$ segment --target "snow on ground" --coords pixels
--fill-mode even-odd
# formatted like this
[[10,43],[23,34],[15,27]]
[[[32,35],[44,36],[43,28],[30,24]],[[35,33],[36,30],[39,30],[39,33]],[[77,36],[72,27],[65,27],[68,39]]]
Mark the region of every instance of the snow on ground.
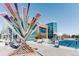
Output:
[[50,44],[42,43],[43,44],[32,42],[28,42],[28,44],[34,48],[35,48],[39,49],[37,51],[41,53],[42,55],[47,56],[79,56],[79,51],[78,51],[75,49],[71,49],[62,47],[62,46],[58,48],[52,46],[54,45]]
[[[28,43],[31,47],[36,48],[38,49],[35,51],[40,52],[38,53],[44,56],[79,56],[79,51],[78,51],[75,49],[71,49],[64,47],[60,46],[62,47],[56,48],[52,46],[54,45],[50,44],[42,43],[43,44],[35,42],[27,41],[27,45]],[[3,44],[5,43],[0,43],[0,56],[7,56],[12,53],[15,49],[10,48],[12,47],[6,46]],[[30,56],[30,55],[29,54],[29,56]],[[34,56],[34,55],[33,54],[33,56]],[[37,55],[36,54],[36,56],[37,56]]]
[[12,53],[15,49],[13,49],[9,46],[5,46],[5,45],[2,41],[2,44],[0,41],[0,56],[7,56]]

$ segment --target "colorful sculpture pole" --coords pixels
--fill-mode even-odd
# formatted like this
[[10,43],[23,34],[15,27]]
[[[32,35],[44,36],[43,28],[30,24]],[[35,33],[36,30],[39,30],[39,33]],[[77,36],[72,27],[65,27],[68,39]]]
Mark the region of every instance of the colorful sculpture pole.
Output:
[[[30,5],[29,3],[28,6],[27,11],[26,8],[23,8],[23,15],[21,15],[25,18],[22,19],[19,14],[19,12],[18,5],[15,3],[14,2],[15,10],[13,10],[9,3],[4,3],[4,4],[12,16],[10,17],[8,17],[8,15],[4,13],[5,14],[0,14],[0,18],[1,16],[3,20],[4,18],[5,23],[7,23],[9,27],[13,30],[13,32],[17,34],[21,40],[21,42],[20,46],[15,53],[17,53],[18,50],[24,47],[24,48],[29,50],[29,51],[33,52],[33,49],[29,47],[30,46],[26,44],[26,40],[29,39],[30,36],[33,31],[33,29],[37,22],[39,17],[41,16],[38,12],[35,17],[34,16],[30,24],[28,26],[28,17],[27,19],[28,16]],[[24,45],[23,44],[25,44],[25,48]]]
[[1,15],[7,20],[10,22],[11,22],[11,21],[6,13],[1,13],[3,14],[0,14]]
[[17,3],[14,3],[15,8],[18,15],[19,15],[18,7]]
[[28,25],[27,13],[27,10],[24,6],[22,11],[23,17],[23,22],[24,30],[27,31]]
[[[19,33],[21,35],[20,31],[16,24],[13,23],[8,16],[8,14],[6,18],[5,15],[7,14],[3,15],[5,14],[0,14],[0,17],[1,15],[4,20],[5,18],[5,23],[7,20],[7,23],[11,24],[9,25],[13,27],[15,31]],[[7,19],[7,17],[8,17],[8,18]],[[10,21],[9,22],[9,20],[10,20]]]
[[16,18],[15,14],[12,8],[9,3],[4,3],[4,4],[8,10],[11,14],[14,19]]
[[34,27],[37,22],[38,18],[41,16],[38,12],[35,17],[34,16],[31,22],[27,31],[25,35],[25,42],[31,34],[32,31]]
[[23,40],[25,39],[16,31],[12,25],[12,23],[11,23],[4,18],[4,17],[0,15],[0,19],[1,17],[3,19],[6,24],[7,22],[7,24],[13,31],[15,33]]
[[20,16],[16,13],[18,12],[17,3],[15,7],[16,11],[16,12],[12,9],[9,3],[4,3],[4,4],[10,13],[13,17],[14,22],[19,25],[19,27],[23,36],[24,36],[25,30],[24,32],[23,28],[21,24],[21,21]]
[[16,12],[15,14],[18,20],[18,21],[20,28],[21,31],[23,36],[24,36],[25,32],[24,30],[23,21],[19,14],[18,6],[17,3],[14,3],[15,8]]
[[[18,30],[17,33],[19,30],[20,35],[25,38],[26,41],[27,39],[30,35],[38,19],[41,15],[40,15],[38,12],[34,18],[33,16],[33,18],[26,32],[25,30],[24,32],[25,28],[23,29],[22,25],[23,27],[24,25],[25,27],[25,23],[23,21],[23,25],[21,23],[19,24],[18,25],[19,26],[15,26],[18,24],[16,22],[17,21],[21,22],[19,21],[21,21],[21,19],[19,15],[18,7],[16,3],[14,3],[16,11],[16,13],[13,11],[9,3],[5,3],[5,5],[9,11],[13,16],[14,18],[12,19],[15,19],[16,17],[16,21],[15,20],[10,22],[13,24],[11,25],[15,28],[14,29]],[[28,4],[28,5],[27,13],[25,7],[23,10],[23,15],[24,17],[28,16],[28,15],[30,4]],[[7,17],[7,18],[9,21],[12,20]],[[26,24],[28,24],[27,22]],[[24,14],[24,12],[25,12],[25,13]],[[26,13],[28,14],[25,14]],[[25,21],[25,18],[24,19]]]

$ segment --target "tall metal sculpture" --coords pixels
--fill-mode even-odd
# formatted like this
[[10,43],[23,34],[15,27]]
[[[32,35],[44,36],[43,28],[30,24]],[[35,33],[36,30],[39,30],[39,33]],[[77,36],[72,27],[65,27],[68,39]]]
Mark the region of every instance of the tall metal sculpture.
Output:
[[[15,3],[13,4],[15,8],[13,10],[10,4],[8,3],[4,3],[5,6],[8,11],[11,15],[10,17],[6,14],[4,13],[0,14],[0,17],[4,18],[3,19],[13,31],[13,32],[17,34],[21,40],[19,48],[12,53],[11,55],[15,55],[21,53],[35,52],[34,51],[28,44],[27,46],[26,40],[30,38],[27,38],[30,36],[33,31],[33,29],[36,24],[38,19],[41,15],[38,13],[37,13],[35,17],[32,18],[34,19],[32,19],[30,24],[28,26],[28,20],[29,20],[28,16],[30,5],[30,3],[28,3],[27,11],[25,7],[23,9],[23,13],[22,11],[23,18],[20,17],[20,15],[17,3]],[[20,51],[24,51],[25,52],[20,52]]]

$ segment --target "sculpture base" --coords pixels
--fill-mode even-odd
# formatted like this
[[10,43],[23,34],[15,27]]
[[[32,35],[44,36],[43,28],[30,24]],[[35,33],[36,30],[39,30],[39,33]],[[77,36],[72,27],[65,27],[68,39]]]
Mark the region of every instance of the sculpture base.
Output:
[[14,51],[12,51],[14,52],[9,55],[10,56],[21,54],[32,53],[36,52],[31,48],[33,47],[31,47],[27,44],[25,43],[27,42],[22,42],[18,49],[17,49]]

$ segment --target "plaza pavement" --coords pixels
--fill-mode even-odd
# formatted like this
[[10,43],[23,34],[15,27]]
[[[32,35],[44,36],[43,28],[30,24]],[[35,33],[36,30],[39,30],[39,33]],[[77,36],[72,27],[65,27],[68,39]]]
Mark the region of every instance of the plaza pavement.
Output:
[[[0,56],[8,56],[16,50],[17,49],[14,49],[9,46],[4,46],[6,45],[2,42],[0,42]],[[12,55],[15,56],[40,56],[36,51],[35,53],[30,53],[22,54]]]
[[40,52],[43,56],[79,56],[79,50],[73,48],[69,48],[61,46],[59,48],[53,47],[53,45],[52,44],[42,43],[43,44],[32,42],[28,42],[28,43],[31,47],[39,49],[36,51]]
[[[27,56],[39,56],[40,53],[41,56],[79,56],[79,51],[78,51],[75,49],[67,48],[60,46],[59,48],[53,47],[53,45],[52,44],[42,43],[43,44],[40,43],[29,41],[26,43],[29,44],[32,48],[36,49],[36,50],[39,54],[34,54],[36,55],[32,54],[27,54]],[[12,49],[12,48],[8,46],[3,46],[5,45],[0,43],[0,56],[7,56],[15,50],[16,49]],[[19,56],[21,56],[20,54]]]

